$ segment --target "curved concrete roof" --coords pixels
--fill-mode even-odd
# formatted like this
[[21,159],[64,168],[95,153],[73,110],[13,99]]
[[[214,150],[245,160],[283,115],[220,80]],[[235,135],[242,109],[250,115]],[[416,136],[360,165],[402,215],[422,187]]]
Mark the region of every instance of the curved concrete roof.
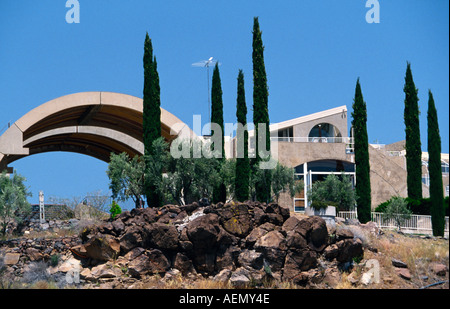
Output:
[[[60,97],[47,102],[35,108],[16,121],[0,138],[0,160],[3,166],[25,156],[50,151],[67,151],[80,153],[92,156],[104,161],[108,162],[111,152],[126,152],[131,156],[142,155],[144,150],[143,139],[143,99],[124,94],[109,92],[81,92]],[[161,135],[169,142],[181,135],[195,135],[186,124],[169,112],[161,108]]]

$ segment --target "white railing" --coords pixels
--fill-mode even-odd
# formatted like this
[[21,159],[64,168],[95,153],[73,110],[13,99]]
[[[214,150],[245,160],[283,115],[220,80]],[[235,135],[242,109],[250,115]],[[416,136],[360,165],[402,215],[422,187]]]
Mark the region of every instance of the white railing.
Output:
[[[409,233],[414,233],[427,234],[432,235],[432,229],[431,216],[425,215],[410,215],[408,219],[401,220],[400,228],[402,232]],[[379,228],[390,229],[394,229],[398,228],[397,223],[395,219],[387,219],[383,213],[376,212],[372,212],[372,221],[376,223]],[[341,211],[337,213],[337,217],[348,219],[356,219],[358,214],[354,211]],[[449,217],[445,217],[445,226],[444,233],[448,238],[449,232]]]
[[388,155],[388,156],[392,156],[397,157],[404,156],[406,155],[406,151],[402,150],[403,151],[386,151]]
[[352,144],[354,143],[354,139],[350,137],[271,137],[272,142],[273,141],[284,142],[305,143],[341,143]]
[[337,213],[337,217],[339,217],[345,219],[357,219],[357,212],[355,211],[340,211]]

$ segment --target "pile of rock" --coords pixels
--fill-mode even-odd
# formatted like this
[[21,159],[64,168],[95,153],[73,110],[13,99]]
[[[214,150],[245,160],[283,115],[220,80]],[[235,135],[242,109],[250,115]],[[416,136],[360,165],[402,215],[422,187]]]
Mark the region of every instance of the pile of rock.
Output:
[[60,230],[67,230],[75,228],[79,224],[79,220],[77,219],[59,220],[58,219],[52,220],[48,220],[43,223],[41,223],[39,219],[31,219],[26,225],[23,229],[25,233],[25,231],[29,231],[29,232],[42,230],[47,231],[54,231],[56,232]]
[[30,263],[42,261],[47,262],[51,261],[52,257],[55,257],[55,262],[58,262],[60,256],[66,255],[70,250],[70,248],[79,245],[81,242],[78,236],[73,236],[54,239],[46,239],[42,238],[30,239],[25,238],[0,241],[0,258],[2,262],[4,270],[4,276],[14,278],[22,277],[26,268]]
[[161,275],[175,270],[185,276],[200,274],[204,276],[213,276],[218,280],[229,280],[236,285],[261,282],[266,276],[305,285],[311,277],[311,271],[319,266],[319,259],[335,260],[339,263],[345,263],[363,255],[363,247],[361,242],[348,233],[343,233],[330,237],[325,221],[321,218],[316,216],[299,219],[290,215],[289,210],[274,204],[249,203],[232,203],[203,206],[196,204],[181,206],[167,205],[161,208],[134,209],[123,213],[114,220],[83,229],[81,236],[82,243],[71,248],[76,257],[90,260],[89,265],[108,264],[112,260],[118,262],[127,275],[137,278],[157,273]]

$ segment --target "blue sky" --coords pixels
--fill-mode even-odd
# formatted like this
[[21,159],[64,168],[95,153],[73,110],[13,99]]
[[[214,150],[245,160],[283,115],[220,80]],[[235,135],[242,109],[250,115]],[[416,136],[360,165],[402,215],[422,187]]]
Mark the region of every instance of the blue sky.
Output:
[[[142,59],[144,38],[147,31],[152,40],[160,77],[162,106],[192,127],[192,114],[201,114],[204,121],[208,118],[206,73],[204,69],[192,67],[192,63],[212,57],[219,59],[223,93],[225,122],[235,122],[236,89],[238,69],[244,69],[249,122],[252,118],[252,33],[253,17],[258,16],[263,35],[269,90],[269,113],[271,122],[278,122],[346,104],[350,115],[356,81],[359,76],[367,108],[369,142],[391,143],[405,139],[403,116],[403,90],[406,61],[410,62],[419,97],[422,149],[426,152],[426,117],[429,88],[433,93],[439,116],[443,152],[449,153],[449,2],[445,0],[380,0],[380,23],[366,23],[366,0],[290,0],[277,1],[255,0],[202,1],[188,0],[121,1],[113,0],[80,0],[80,24],[66,24],[66,0],[0,0],[0,131],[9,122],[13,122],[33,108],[59,96],[83,91],[112,91],[142,97],[143,81]],[[43,190],[46,196],[72,197],[99,190],[108,194],[107,164],[96,159],[72,153],[47,153],[24,158],[11,165],[25,177],[33,195],[29,202],[37,203],[39,190]]]

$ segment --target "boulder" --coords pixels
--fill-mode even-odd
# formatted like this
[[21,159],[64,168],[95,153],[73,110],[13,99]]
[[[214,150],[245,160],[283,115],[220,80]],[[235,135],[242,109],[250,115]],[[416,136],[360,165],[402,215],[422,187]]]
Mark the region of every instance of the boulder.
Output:
[[284,250],[287,248],[286,243],[285,237],[279,232],[277,231],[271,231],[266,234],[258,239],[255,244],[255,248],[258,249],[271,248],[280,250]]
[[141,276],[147,274],[147,272],[149,261],[148,257],[144,254],[141,254],[129,262],[127,268],[130,275],[135,278],[141,278]]
[[189,239],[192,243],[195,250],[201,252],[210,251],[214,249],[217,245],[218,236],[220,231],[219,220],[218,215],[211,213],[207,214],[199,217],[188,223],[186,227],[187,229],[187,235]]
[[249,267],[260,270],[263,266],[263,256],[261,252],[257,252],[256,250],[251,250],[245,249],[239,254],[238,258],[238,262],[240,266],[247,267]]
[[176,250],[178,247],[178,233],[176,227],[172,225],[164,224],[158,222],[154,223],[145,225],[143,229],[144,233],[144,247],[149,248],[155,248],[171,250]]
[[273,213],[281,216],[281,217],[280,221],[282,226],[283,222],[287,220],[290,216],[290,212],[289,208],[287,208],[283,207],[276,203],[271,203],[269,204],[268,204],[264,211],[268,214],[271,213]]
[[282,227],[282,231],[286,233],[286,234],[292,231],[295,231],[298,224],[299,224],[300,220],[296,217],[292,216],[293,217],[289,217],[283,224]]
[[125,230],[124,234],[119,238],[121,251],[122,253],[126,253],[136,247],[142,247],[143,245],[142,229],[140,227],[136,226],[130,226],[125,229]]
[[275,272],[280,271],[283,267],[287,247],[285,238],[280,232],[276,231],[270,231],[265,235],[259,238],[256,242],[254,246],[255,250],[262,253],[269,265],[271,271]]
[[103,222],[97,227],[99,232],[102,234],[112,234],[114,233],[113,228],[113,226],[111,222]]
[[145,254],[148,258],[149,262],[149,272],[153,274],[157,273],[162,274],[160,273],[164,273],[169,269],[170,265],[170,264],[167,258],[160,250],[156,249],[153,249],[146,251]]
[[135,278],[139,278],[144,275],[151,274],[163,274],[169,269],[170,265],[167,259],[161,251],[157,249],[146,250],[146,251],[135,258],[128,263],[128,271],[131,276]]
[[112,222],[112,226],[113,230],[116,235],[117,236],[121,235],[124,231],[125,227],[125,225],[121,219],[117,219]]
[[213,280],[216,281],[222,282],[226,282],[230,279],[232,272],[230,269],[223,269],[216,275],[215,275]]
[[106,264],[101,264],[94,267],[90,270],[90,275],[95,281],[95,279],[108,278],[113,278],[120,277],[122,274],[121,270],[113,265],[109,263],[104,263]]
[[247,247],[253,247],[257,240],[268,233],[269,232],[274,230],[275,227],[276,226],[270,223],[265,223],[253,229],[249,235],[245,238],[245,242]]
[[133,260],[139,256],[146,251],[145,250],[145,249],[141,247],[138,247],[134,248],[124,255],[125,260],[129,260],[127,261]]
[[18,263],[20,258],[20,254],[18,253],[14,253],[8,252],[10,253],[6,253],[3,258],[3,263],[6,265],[14,265]]
[[294,248],[299,249],[306,248],[307,246],[307,242],[305,238],[299,233],[295,231],[289,231],[291,232],[287,233],[286,239],[286,243],[289,248]]
[[199,252],[195,252],[194,256],[192,257],[192,261],[196,270],[199,272],[205,274],[203,275],[208,275],[212,273],[216,270],[216,253],[215,251],[211,251],[207,252],[197,251]]
[[336,244],[338,248],[338,253],[336,257],[336,259],[339,263],[343,263],[350,262],[356,257],[362,257],[364,253],[362,243],[360,239],[352,240],[354,239],[347,239],[337,242]]
[[334,259],[338,256],[339,251],[339,247],[335,244],[333,244],[325,248],[324,252],[323,252],[325,259],[330,260],[330,261]]
[[235,268],[235,261],[240,252],[240,248],[236,246],[230,246],[225,249],[226,250],[223,249],[217,252],[216,260],[215,263],[215,267],[217,271],[219,271],[223,269],[231,269]]
[[309,218],[309,220],[311,224],[311,229],[309,234],[310,246],[313,250],[320,252],[328,245],[328,231],[325,220],[322,218],[317,216],[313,216]]
[[302,272],[307,271],[317,266],[317,254],[315,251],[307,250],[294,250],[296,251],[291,251],[286,255],[286,259],[284,264],[283,273],[283,280],[289,281],[293,281],[294,283],[299,284],[303,279],[298,275]]
[[153,208],[145,208],[142,212],[142,216],[144,220],[148,223],[151,223],[156,222],[158,215],[157,211]]
[[96,260],[102,261],[106,261],[117,258],[119,254],[121,246],[118,240],[114,237],[110,235],[106,234],[97,234],[93,237],[84,245],[86,252],[86,256]]
[[245,287],[250,284],[252,277],[250,271],[243,267],[241,267],[232,272],[229,282],[231,283],[231,285],[237,288],[241,288]]
[[186,254],[179,252],[178,252],[175,257],[174,264],[174,268],[178,269],[182,274],[186,276],[187,274],[195,271],[191,260]]
[[309,217],[301,220],[295,225],[295,229],[293,229],[305,238],[305,239],[309,239],[309,235],[312,227],[312,222],[311,218],[313,218],[314,217]]
[[246,237],[253,227],[248,205],[241,203],[228,203],[222,207],[211,210],[218,215],[221,223],[223,227],[227,232],[239,237]]
[[29,257],[31,261],[37,261],[42,259],[43,257],[43,256],[39,250],[35,248],[29,247],[31,248],[27,248],[26,251],[27,256]]
[[336,231],[336,240],[338,241],[346,239],[350,239],[354,238],[354,236],[353,232],[348,229],[342,228],[338,228]]
[[271,203],[267,205],[263,204],[256,204],[254,208],[254,221],[256,226],[261,225],[267,222],[271,223],[275,225],[279,226],[283,225],[284,221],[290,216],[289,211],[287,208],[280,207],[277,203]]

